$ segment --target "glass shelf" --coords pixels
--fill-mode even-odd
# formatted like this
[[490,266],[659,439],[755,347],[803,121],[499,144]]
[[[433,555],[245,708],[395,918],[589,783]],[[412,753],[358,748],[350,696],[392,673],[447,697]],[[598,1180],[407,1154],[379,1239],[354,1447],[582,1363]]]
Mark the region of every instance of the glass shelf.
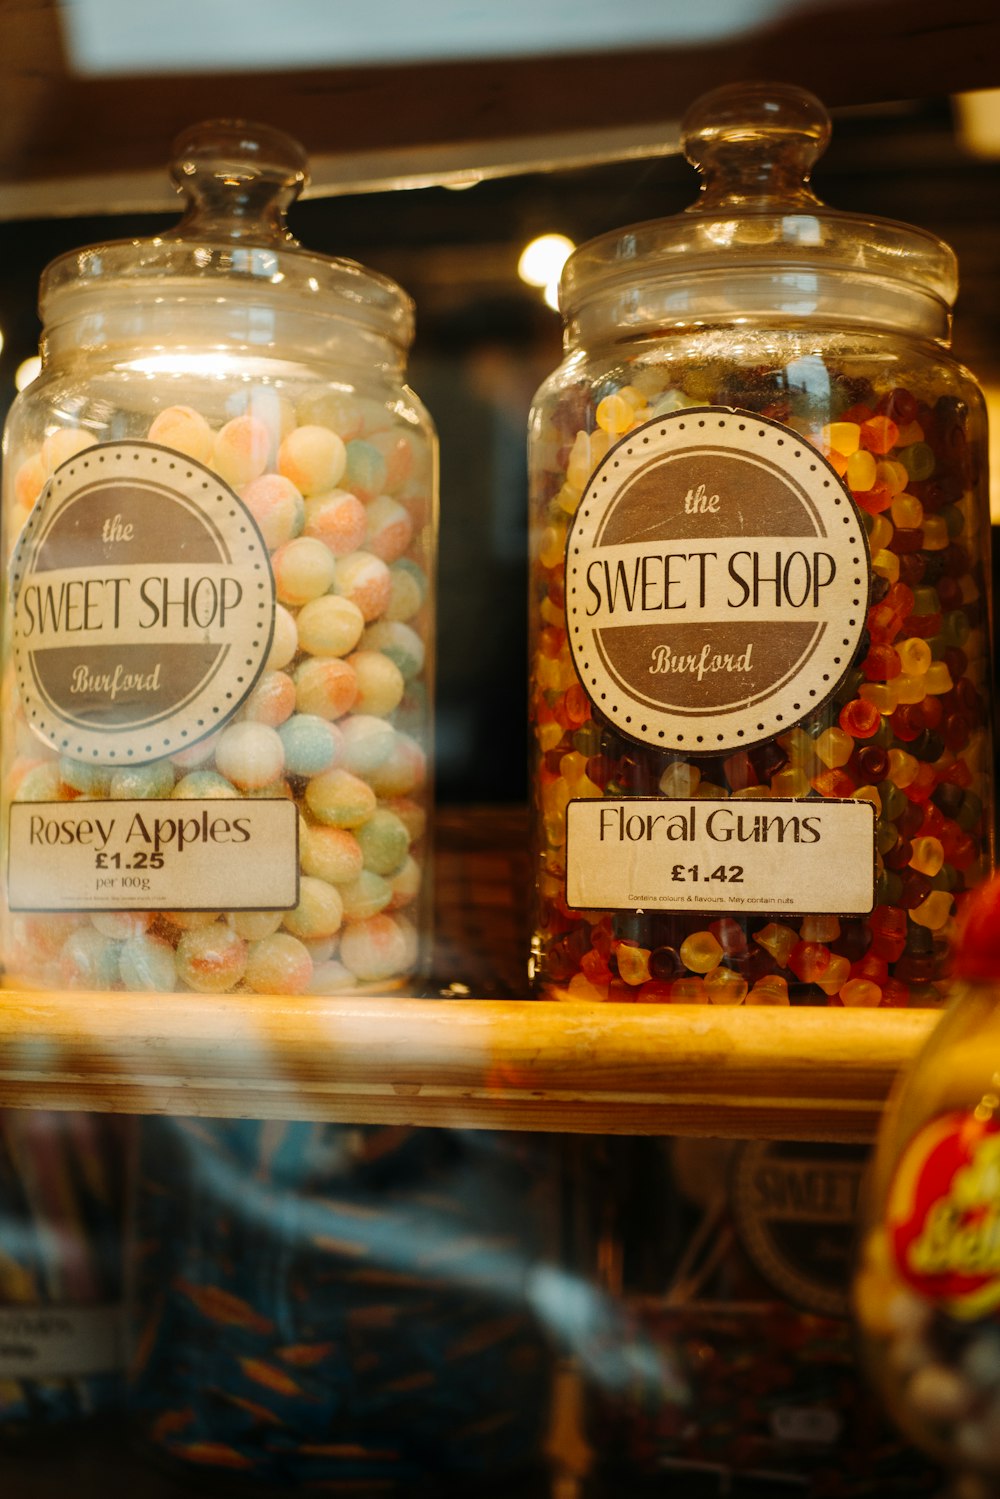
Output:
[[937,1018],[935,1011],[554,1004],[524,999],[524,893],[529,884],[524,818],[514,809],[445,810],[439,818],[435,984],[422,995],[320,998],[279,996],[5,991],[0,1009],[0,1106],[78,1108],[120,1113],[160,1113],[580,1132],[651,1133],[857,1141],[872,1139],[891,1081],[926,1039]]

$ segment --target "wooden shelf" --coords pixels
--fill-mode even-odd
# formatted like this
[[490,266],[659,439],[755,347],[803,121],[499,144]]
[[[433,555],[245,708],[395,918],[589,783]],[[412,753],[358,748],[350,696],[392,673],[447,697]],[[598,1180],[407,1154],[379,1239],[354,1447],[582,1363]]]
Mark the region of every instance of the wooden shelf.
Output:
[[936,1017],[930,1013],[794,1009],[708,1010],[704,1007],[577,1006],[494,1000],[358,999],[60,994],[6,993],[0,1018],[0,1106],[92,1109],[110,1112],[335,1120],[344,1122],[616,1133],[663,1133],[855,1141],[871,1139],[891,1081],[928,1035]]
[[443,812],[439,820],[436,984],[433,996],[300,997],[5,992],[0,1010],[0,1106],[78,1108],[123,1113],[261,1117],[579,1132],[656,1133],[859,1141],[871,1139],[892,1080],[931,1032],[935,1012],[555,1004],[522,998],[528,865],[523,819],[516,810]]

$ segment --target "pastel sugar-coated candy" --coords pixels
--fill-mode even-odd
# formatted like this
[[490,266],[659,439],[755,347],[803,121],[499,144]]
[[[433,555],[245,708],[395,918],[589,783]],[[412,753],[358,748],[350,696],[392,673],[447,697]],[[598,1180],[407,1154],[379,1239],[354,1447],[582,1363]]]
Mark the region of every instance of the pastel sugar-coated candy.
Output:
[[388,567],[382,559],[367,551],[359,550],[346,557],[337,559],[334,566],[333,587],[337,594],[350,600],[359,608],[366,622],[373,622],[386,611],[392,588],[392,578]]
[[170,760],[158,760],[139,766],[118,768],[112,771],[108,785],[108,796],[113,799],[128,799],[165,798],[171,795],[175,782],[174,766]]
[[402,672],[392,659],[378,650],[362,649],[353,653],[347,660],[354,672],[357,686],[356,708],[359,713],[383,717],[392,713],[401,703],[405,689],[405,681]]
[[339,719],[356,705],[359,693],[358,677],[352,664],[337,657],[311,657],[304,660],[295,670],[296,704],[298,712],[331,720]]
[[346,490],[334,489],[311,498],[305,506],[303,530],[306,535],[322,541],[334,556],[345,556],[356,550],[365,543],[368,525],[365,507],[358,497]]
[[163,938],[144,933],[130,938],[122,944],[118,959],[120,979],[128,990],[146,990],[156,992],[170,992],[176,987],[177,975],[175,953],[170,944]]
[[257,524],[265,543],[271,552],[302,533],[305,519],[305,502],[299,489],[283,474],[266,473],[254,480],[243,489],[241,497]]
[[175,405],[163,409],[153,420],[147,434],[150,441],[184,454],[202,463],[211,463],[215,435],[211,426],[202,414],[191,406]]
[[248,414],[232,418],[215,435],[210,463],[226,482],[238,491],[260,477],[267,468],[273,448],[273,437],[267,423],[255,416]]
[[47,478],[65,462],[95,445],[96,439],[93,434],[78,427],[65,427],[56,429],[47,435],[42,444],[40,456],[43,469]]
[[248,948],[246,942],[226,924],[213,919],[211,923],[195,927],[183,932],[178,942],[176,952],[177,973],[181,981],[188,987],[199,992],[227,992],[243,977],[246,966]]
[[363,432],[365,424],[364,408],[361,401],[354,395],[346,391],[321,388],[306,392],[300,399],[296,408],[296,419],[301,426],[317,424],[329,427],[339,435],[345,443]]
[[275,606],[274,622],[271,647],[266,664],[267,670],[280,670],[291,663],[299,647],[296,619],[284,606],[279,603]]
[[362,637],[362,645],[364,649],[379,651],[396,664],[405,679],[417,677],[422,671],[425,660],[425,648],[421,636],[404,622],[383,619],[367,627]]
[[317,826],[306,824],[301,833],[301,863],[304,873],[337,884],[348,884],[359,877],[364,866],[364,856],[356,835],[345,828],[330,826]]
[[366,503],[374,500],[385,488],[388,465],[381,451],[369,441],[356,438],[346,444],[346,463],[343,475],[344,487],[348,488]]
[[110,988],[118,976],[118,944],[91,927],[72,932],[66,939],[59,954],[59,978],[61,983],[70,988],[101,990]]
[[409,835],[403,822],[392,811],[382,808],[375,811],[369,819],[358,828],[356,836],[362,852],[365,867],[383,876],[388,876],[398,871],[407,855],[409,847]]
[[285,671],[265,671],[244,703],[240,713],[241,718],[276,727],[285,722],[295,710],[296,690],[294,681]]
[[264,723],[243,721],[234,723],[222,731],[216,751],[215,758],[219,773],[242,790],[267,786],[274,782],[284,769],[284,750],[282,741],[276,730]]
[[[299,811],[299,904],[290,912],[177,910],[148,913],[99,913],[63,930],[57,915],[39,917],[50,944],[37,932],[19,948],[54,982],[71,986],[205,992],[307,993],[380,982],[354,973],[338,951],[342,919],[362,920],[417,901],[424,865],[426,757],[418,738],[427,708],[428,542],[433,463],[425,441],[392,413],[336,389],[293,393],[248,381],[221,400],[181,396],[135,422],[135,436],[214,470],[248,511],[254,533],[266,548],[276,593],[267,658],[250,691],[222,727],[149,763],[106,766],[41,750],[16,701],[7,741],[7,795],[27,801],[224,801],[293,799]],[[50,430],[15,460],[16,498],[26,516],[55,466],[100,443],[83,423]],[[405,928],[402,945],[413,956],[412,930]]]
[[410,797],[425,784],[427,773],[426,757],[423,750],[409,734],[397,731],[391,751],[380,763],[366,774],[367,782],[380,798]]
[[277,594],[280,601],[290,607],[300,606],[325,594],[334,582],[335,574],[334,558],[327,547],[314,537],[298,536],[277,549],[271,558]]
[[384,981],[406,970],[410,960],[408,935],[397,917],[381,913],[362,920],[349,921],[346,925],[341,936],[340,951],[342,961],[360,979],[371,982]]
[[381,454],[386,465],[383,489],[386,494],[393,495],[403,487],[413,474],[415,463],[414,445],[409,436],[395,431],[373,431],[368,437],[368,443]]
[[239,936],[252,943],[260,941],[278,931],[282,924],[284,912],[258,911],[230,911],[226,917],[227,922]]
[[271,436],[273,454],[281,440],[298,424],[294,403],[275,389],[264,385],[252,385],[233,392],[225,402],[225,418],[250,415],[264,423]]
[[351,829],[357,829],[371,817],[377,806],[376,793],[370,784],[340,768],[335,768],[317,775],[308,782],[305,792],[305,802],[317,821],[328,826]]
[[413,521],[409,511],[390,495],[379,495],[367,506],[365,548],[389,564],[404,554],[411,540],[413,531]]
[[343,476],[348,461],[344,442],[331,428],[316,424],[307,424],[296,427],[283,439],[278,454],[278,471],[294,483],[303,496],[308,497],[334,488]]
[[111,769],[107,767],[90,765],[76,760],[69,756],[64,755],[59,758],[59,773],[62,784],[74,792],[87,797],[105,797],[110,789]]
[[385,619],[405,622],[411,620],[424,603],[427,593],[427,579],[418,566],[409,559],[404,558],[390,565],[390,595],[385,611]]
[[317,939],[331,936],[339,930],[343,917],[343,902],[336,886],[318,877],[303,875],[300,882],[299,903],[293,910],[286,913],[283,920],[285,929],[300,939]]
[[338,757],[344,735],[325,719],[315,715],[296,713],[279,727],[278,732],[283,749],[285,770],[290,775],[308,777],[330,768]]
[[299,648],[308,655],[345,657],[354,649],[360,640],[365,627],[365,617],[357,604],[349,599],[329,594],[306,604],[299,612],[296,625]]
[[419,862],[408,855],[399,869],[388,877],[392,895],[387,909],[396,910],[409,906],[419,895],[423,881],[423,871]]
[[354,713],[342,724],[339,760],[344,768],[364,778],[379,768],[391,756],[396,740],[396,732],[386,718],[368,714]]
[[365,869],[354,881],[340,887],[343,903],[345,923],[363,921],[390,909],[393,903],[393,888],[389,880]]
[[314,976],[314,961],[307,947],[290,932],[276,932],[251,943],[247,956],[244,978],[249,988],[258,993],[269,994],[298,994],[307,992]]

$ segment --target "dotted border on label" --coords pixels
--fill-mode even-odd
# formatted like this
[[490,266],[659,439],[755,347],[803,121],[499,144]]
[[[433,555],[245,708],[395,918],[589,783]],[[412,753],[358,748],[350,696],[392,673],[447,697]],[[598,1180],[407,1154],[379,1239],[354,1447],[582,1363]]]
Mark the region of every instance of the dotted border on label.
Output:
[[[10,564],[12,613],[23,577],[32,576],[28,564],[40,524],[48,520],[59,490],[93,466],[110,463],[106,473],[131,456],[134,463],[144,459],[152,471],[163,461],[168,474],[181,469],[174,479],[198,485],[194,492],[177,489],[184,499],[195,504],[230,504],[227,520],[237,520],[239,533],[246,536],[246,559],[261,576],[257,583],[256,620],[247,654],[223,677],[221,699],[188,725],[164,736],[160,725],[154,735],[140,726],[132,730],[95,730],[87,739],[67,730],[67,722],[43,712],[32,687],[25,688],[29,672],[23,653],[19,652],[16,632],[12,630],[14,664],[21,699],[26,708],[29,726],[59,752],[93,765],[117,766],[149,763],[194,745],[222,727],[242,706],[264,669],[274,635],[275,591],[268,549],[254,517],[236,493],[214,471],[186,454],[154,443],[134,440],[99,444],[87,448],[58,467],[50,477],[20,532]],[[107,743],[108,734],[129,735],[137,743],[116,745]],[[120,479],[130,464],[113,476]],[[168,487],[166,480],[157,475],[157,481]],[[143,470],[139,477],[152,477]]]
[[[792,727],[801,717],[820,708],[831,697],[847,673],[865,628],[871,581],[871,565],[867,534],[851,494],[827,459],[792,429],[755,413],[716,407],[695,407],[651,419],[622,438],[606,454],[588,480],[568,531],[564,572],[568,637],[574,664],[589,699],[618,731],[638,742],[663,749],[705,755],[752,747]],[[599,498],[599,490],[636,452],[637,445],[648,446],[654,436],[669,437],[671,426],[684,433],[689,426],[709,440],[712,426],[724,431],[731,425],[764,441],[773,435],[775,447],[790,449],[783,457],[796,461],[807,459],[810,474],[826,473],[821,489],[830,491],[834,507],[844,507],[843,524],[856,527],[856,555],[850,560],[860,573],[852,580],[859,593],[850,602],[855,615],[846,621],[845,633],[828,664],[840,670],[821,673],[822,688],[810,688],[786,710],[731,732],[675,732],[671,739],[666,729],[651,726],[632,702],[633,714],[625,711],[627,704],[609,702],[591,663],[581,658],[580,625],[572,625],[570,600],[577,590],[570,582],[570,552],[579,516],[586,521]]]

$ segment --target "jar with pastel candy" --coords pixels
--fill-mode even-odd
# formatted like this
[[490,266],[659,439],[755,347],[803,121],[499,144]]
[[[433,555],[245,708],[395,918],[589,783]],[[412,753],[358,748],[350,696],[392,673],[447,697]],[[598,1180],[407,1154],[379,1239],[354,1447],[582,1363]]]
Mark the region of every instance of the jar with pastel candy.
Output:
[[56,259],[41,278],[42,373],[12,406],[5,437],[3,547],[10,584],[3,626],[4,708],[2,822],[6,844],[1,951],[7,984],[32,988],[313,994],[391,989],[418,983],[427,958],[427,858],[437,456],[433,423],[405,381],[414,307],[400,286],[357,263],[305,251],[286,229],[285,211],[308,177],[298,143],[269,127],[219,121],[192,129],[177,140],[171,171],[188,204],[177,229],[148,239],[92,246]]
[[537,889],[530,969],[539,995],[581,1001],[891,1007],[941,1004],[956,919],[967,896],[992,868],[993,769],[985,410],[975,379],[948,352],[957,270],[952,250],[923,229],[828,209],[809,188],[810,169],[829,138],[830,120],[818,99],[790,85],[746,84],[718,89],[693,104],[682,126],[685,153],[704,176],[700,199],[681,215],[609,233],[577,249],[561,277],[566,359],[538,392],[531,416],[531,708]]
[[960,923],[954,966],[954,1002],[912,1065],[898,1080],[881,1126],[863,1203],[852,1291],[853,1313],[869,1382],[901,1430],[956,1476],[955,1499],[985,1499],[1000,1492],[1000,1007],[1000,878],[995,877],[974,892]]

